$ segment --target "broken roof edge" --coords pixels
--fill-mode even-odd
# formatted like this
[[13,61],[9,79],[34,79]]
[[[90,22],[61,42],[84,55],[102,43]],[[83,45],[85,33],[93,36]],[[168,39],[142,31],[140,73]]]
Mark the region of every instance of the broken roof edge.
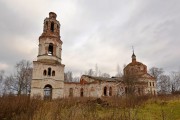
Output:
[[95,80],[106,81],[110,81],[108,82],[114,81],[112,82],[117,81],[122,81],[122,78],[120,77],[110,77],[112,78],[102,77],[94,76],[86,75],[82,75],[81,78],[83,77],[87,77]]

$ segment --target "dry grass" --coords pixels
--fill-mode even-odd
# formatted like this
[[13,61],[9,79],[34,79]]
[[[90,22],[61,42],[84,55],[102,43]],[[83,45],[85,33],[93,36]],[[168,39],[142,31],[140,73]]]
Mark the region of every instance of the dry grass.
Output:
[[[139,97],[135,96],[130,96],[122,98],[117,97],[109,98],[103,98],[99,99],[95,98],[78,98],[58,99],[50,101],[44,101],[39,98],[34,98],[30,99],[26,96],[14,96],[10,95],[8,96],[4,96],[0,98],[0,120],[147,120],[152,120],[157,119],[169,120],[170,116],[175,116],[172,120],[180,119],[179,113],[180,109],[175,106],[180,107],[180,96],[163,96],[155,97],[143,96]],[[169,114],[169,109],[171,111]]]

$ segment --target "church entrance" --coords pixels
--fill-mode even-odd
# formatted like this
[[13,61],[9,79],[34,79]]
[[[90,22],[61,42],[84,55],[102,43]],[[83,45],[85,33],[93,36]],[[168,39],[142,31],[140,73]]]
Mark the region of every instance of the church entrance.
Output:
[[48,84],[48,86],[47,84],[44,88],[44,100],[51,100],[52,98],[52,86]]

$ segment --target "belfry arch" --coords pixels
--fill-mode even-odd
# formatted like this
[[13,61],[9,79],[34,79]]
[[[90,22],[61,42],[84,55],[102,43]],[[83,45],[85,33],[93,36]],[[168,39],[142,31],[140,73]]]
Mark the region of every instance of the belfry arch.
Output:
[[51,32],[54,32],[54,22],[51,22]]
[[50,43],[48,47],[48,55],[53,55],[53,47],[54,47],[52,43]]

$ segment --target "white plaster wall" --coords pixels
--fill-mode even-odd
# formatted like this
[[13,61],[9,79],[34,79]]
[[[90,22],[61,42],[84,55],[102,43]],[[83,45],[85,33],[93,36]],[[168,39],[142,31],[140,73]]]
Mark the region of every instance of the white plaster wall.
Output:
[[[57,42],[57,38],[50,38],[46,37],[48,38],[43,38],[39,40],[39,55],[38,53],[39,57],[38,55],[38,60],[47,59],[51,59],[56,60],[60,62],[61,62],[61,53],[60,49],[62,49],[62,46],[60,42]],[[53,51],[57,53],[56,54],[55,56],[48,55],[47,52],[48,47],[51,42],[54,46],[55,48],[56,46],[56,51]]]
[[[31,84],[31,96],[36,95],[41,95],[42,98],[44,95],[44,89],[45,85],[49,84],[50,85],[52,86],[52,98],[54,98],[63,97],[64,91],[63,93],[64,89],[64,66],[59,64],[58,65],[56,64],[57,65],[51,64],[47,64],[35,61],[34,63],[33,61],[33,76]],[[45,77],[43,74],[43,72],[46,68],[47,72],[49,67],[51,67],[51,73],[54,69],[55,73],[55,76],[50,76],[46,75]]]
[[84,97],[100,97],[104,96],[104,88],[106,85],[107,89],[107,96],[109,96],[109,89],[111,86],[112,90],[112,96],[116,96],[117,95],[118,85],[114,82],[104,82],[100,84],[99,83],[85,84],[83,85],[79,83],[80,84],[75,83],[77,84],[73,83],[75,84],[71,83],[65,83],[64,86],[64,97],[69,97],[69,89],[72,88],[73,88],[73,97],[80,97],[80,91],[82,87],[84,91],[83,94]]
[[[41,79],[50,78],[56,80],[64,81],[64,66],[59,64],[60,65],[47,64],[39,62],[33,62],[33,75],[32,79]],[[46,70],[48,71],[49,66],[50,67],[52,72],[54,69],[55,73],[55,76],[50,75],[52,76],[45,75],[47,76],[45,76],[43,75],[43,71]]]
[[31,97],[39,97],[43,98],[43,89],[37,88],[31,88],[31,95],[30,93]]

